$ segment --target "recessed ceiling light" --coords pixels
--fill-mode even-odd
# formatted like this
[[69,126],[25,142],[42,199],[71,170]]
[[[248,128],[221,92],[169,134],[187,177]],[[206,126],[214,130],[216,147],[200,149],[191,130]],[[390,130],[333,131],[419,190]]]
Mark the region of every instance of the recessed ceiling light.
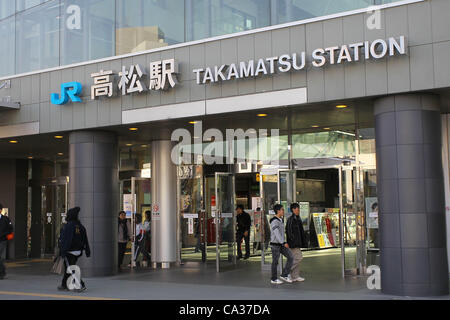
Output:
[[141,145],[141,147],[146,148],[148,146],[146,145]]
[[127,142],[126,146],[132,146],[132,144],[128,143]]
[[189,124],[196,124],[198,122],[196,121],[189,121]]
[[56,139],[61,139],[64,137],[60,135],[57,135],[53,137]]
[[316,125],[312,125],[311,127],[314,128],[318,128],[320,126]]
[[332,130],[329,128],[322,128],[325,130]]
[[9,143],[15,144],[19,142],[16,140],[11,140],[10,139]]
[[336,108],[346,108],[349,106],[345,105],[337,105]]
[[264,113],[261,113],[256,115],[259,117],[265,117],[268,115]]
[[63,156],[63,153],[58,153],[59,156]]
[[34,158],[33,156],[28,156],[27,159],[31,159],[30,160]]
[[129,128],[130,131],[136,131],[139,129],[134,127],[133,128]]

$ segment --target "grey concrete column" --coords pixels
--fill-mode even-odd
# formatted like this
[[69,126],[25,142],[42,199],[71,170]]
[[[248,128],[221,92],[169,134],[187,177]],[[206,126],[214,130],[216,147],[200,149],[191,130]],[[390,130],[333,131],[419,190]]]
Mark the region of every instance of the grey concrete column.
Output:
[[379,99],[375,102],[376,151],[377,159],[377,180],[379,204],[379,215],[382,292],[389,294],[412,296],[422,296],[445,295],[449,293],[449,279],[446,244],[444,188],[441,154],[441,130],[439,97],[427,94],[409,94],[393,96]]
[[119,202],[118,159],[117,139],[113,133],[105,132],[89,132],[74,132],[70,134],[69,141],[70,146],[69,169],[69,207],[80,206],[80,219],[87,230],[91,251],[91,258],[82,257],[79,262],[83,276],[107,276],[115,273],[117,269],[117,218]]
[[[152,186],[151,190],[152,194],[152,204],[151,239],[152,246],[151,250],[151,254],[152,263],[162,263],[162,267],[168,267],[170,262],[177,262],[177,184],[176,167],[171,159],[171,155],[173,144],[170,140],[152,141],[152,171],[151,180]],[[155,205],[159,208],[159,213],[154,211]]]

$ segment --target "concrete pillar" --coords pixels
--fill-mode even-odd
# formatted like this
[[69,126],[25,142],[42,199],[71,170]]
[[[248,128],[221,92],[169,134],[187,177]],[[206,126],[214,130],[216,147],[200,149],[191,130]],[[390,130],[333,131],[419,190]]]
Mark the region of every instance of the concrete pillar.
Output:
[[83,276],[105,276],[114,274],[117,270],[117,217],[119,205],[118,154],[116,135],[108,132],[72,132],[69,137],[70,150],[69,159],[69,209],[78,205],[81,209],[79,216],[82,223],[86,227],[91,250],[91,257],[87,258],[83,255],[79,262]]
[[[151,186],[152,198],[151,242],[152,244],[151,253],[152,264],[161,263],[163,268],[169,267],[169,264],[177,261],[177,182],[176,167],[171,159],[171,155],[173,144],[170,140],[152,141],[152,173],[151,177],[152,188]],[[154,211],[156,205],[159,211]]]
[[441,134],[440,105],[438,96],[427,94],[409,94],[381,98],[376,101],[374,110],[375,116],[377,167],[377,181],[379,204],[381,271],[382,293],[411,296],[426,296],[445,295],[449,293],[449,279],[446,244],[444,187],[441,151]]

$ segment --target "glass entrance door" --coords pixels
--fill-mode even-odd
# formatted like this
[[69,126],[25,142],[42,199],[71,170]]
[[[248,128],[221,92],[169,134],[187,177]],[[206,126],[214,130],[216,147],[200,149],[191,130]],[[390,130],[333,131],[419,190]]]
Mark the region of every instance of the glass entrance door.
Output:
[[41,195],[42,203],[41,216],[43,229],[42,230],[42,239],[41,256],[56,254],[56,250],[58,246],[59,235],[63,225],[66,221],[68,185],[68,177],[59,177],[61,178],[54,179],[50,181],[45,185],[41,187]]
[[178,188],[179,192],[178,196],[179,202],[179,246],[181,261],[199,261],[206,262],[206,216],[203,197],[203,166],[186,165],[178,167]]
[[363,178],[358,167],[342,165],[339,170],[340,186],[340,234],[341,252],[342,272],[343,276],[348,275],[364,274],[366,265],[366,230],[365,223],[364,200]]
[[273,207],[278,201],[278,180],[278,173],[266,173],[260,172],[260,190],[262,199],[261,228],[261,246],[262,250],[261,257],[261,266],[262,270],[270,270],[272,261],[271,257],[270,242],[271,235],[270,228],[270,220],[274,215]]
[[218,273],[236,264],[236,237],[235,232],[236,228],[235,211],[235,186],[233,173],[215,173],[215,192],[216,208],[212,208],[216,223],[216,269]]
[[[133,268],[138,265],[143,266],[147,266],[150,264],[151,248],[151,237],[150,233],[151,229],[151,178],[141,178],[133,177],[129,180],[122,180],[123,200],[123,209],[126,213],[127,219],[130,219],[132,233],[131,238],[130,267]],[[139,233],[137,231],[137,226],[139,225],[138,229]]]

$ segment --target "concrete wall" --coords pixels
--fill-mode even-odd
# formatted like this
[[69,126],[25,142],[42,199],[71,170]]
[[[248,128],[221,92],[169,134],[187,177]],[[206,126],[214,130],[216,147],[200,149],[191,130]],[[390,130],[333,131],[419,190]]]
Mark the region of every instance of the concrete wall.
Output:
[[[381,29],[369,30],[366,26],[367,13],[356,14],[323,21],[259,32],[172,49],[165,49],[132,57],[116,59],[11,79],[11,89],[0,89],[0,97],[11,96],[12,100],[22,102],[22,108],[17,111],[0,111],[0,125],[39,122],[39,133],[51,132],[117,125],[122,123],[122,112],[126,110],[167,105],[287,89],[307,87],[307,102],[315,102],[400,93],[421,90],[450,87],[450,20],[448,16],[450,9],[450,0],[430,0],[411,4],[388,8],[381,12]],[[315,48],[339,45],[400,35],[406,35],[409,45],[409,55],[330,66],[262,77],[227,81],[222,83],[197,85],[192,69],[269,57],[287,53],[306,51],[308,57]],[[150,61],[175,57],[179,63],[179,85],[165,92],[135,94],[97,100],[90,100],[91,73],[102,70],[113,70],[117,75],[121,67],[139,63],[148,70]],[[75,81],[83,83],[82,103],[70,103],[60,106],[50,104],[50,93],[60,93],[60,83]]]

